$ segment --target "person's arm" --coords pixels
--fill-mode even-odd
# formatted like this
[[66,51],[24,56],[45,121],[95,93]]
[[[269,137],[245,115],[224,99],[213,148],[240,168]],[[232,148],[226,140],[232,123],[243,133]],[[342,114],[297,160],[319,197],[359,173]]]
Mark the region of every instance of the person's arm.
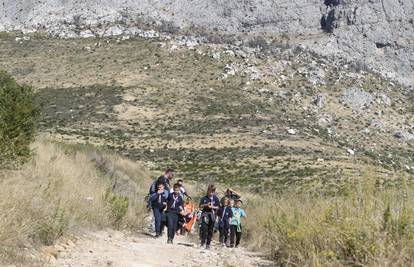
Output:
[[233,217],[233,213],[231,209],[230,209],[229,213],[228,224],[231,225],[231,222]]
[[191,196],[186,192],[188,191],[184,191],[183,193],[187,198],[192,199]]
[[158,194],[154,193],[150,195],[148,199],[147,204],[148,208],[151,208],[152,202],[153,202],[157,199],[157,195]]
[[216,197],[214,202],[218,204],[217,206],[211,205],[211,208],[214,210],[218,210],[220,207],[220,200]]
[[208,203],[206,204],[202,203],[204,202],[204,198],[203,197],[200,201],[199,206],[200,209],[204,209],[204,208],[208,207]]
[[163,200],[162,198],[163,202],[163,209],[166,209],[167,205],[168,199],[164,194],[163,196]]
[[166,203],[165,210],[169,208],[168,207],[171,201],[172,201],[171,198],[172,194],[169,194],[167,198],[166,199]]
[[206,204],[200,203],[199,208],[202,209],[210,207],[209,206],[209,204]]
[[235,195],[240,198],[241,196],[241,194],[236,191],[235,191],[232,189],[230,189],[232,194]]
[[223,209],[224,208],[220,208],[217,213],[218,216],[221,217],[222,217]]

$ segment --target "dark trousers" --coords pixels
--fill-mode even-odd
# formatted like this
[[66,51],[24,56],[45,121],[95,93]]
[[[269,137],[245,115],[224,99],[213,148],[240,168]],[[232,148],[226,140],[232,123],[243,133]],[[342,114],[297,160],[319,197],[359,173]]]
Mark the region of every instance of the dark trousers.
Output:
[[173,212],[167,212],[168,230],[168,238],[169,240],[173,240],[175,236],[176,230],[177,232],[178,218],[178,214]]
[[155,207],[154,209],[153,207],[153,211],[155,222],[155,231],[157,235],[160,235],[162,232],[162,224],[163,210],[159,208]]
[[202,245],[207,244],[205,245],[210,245],[212,238],[214,229],[215,221],[212,219],[214,219],[214,215],[210,213],[205,213],[207,214],[203,214],[201,218],[202,222],[201,223],[200,233],[201,243]]
[[229,227],[223,227],[219,228],[220,235],[219,238],[220,243],[228,244],[227,243],[228,239],[230,230]]
[[[241,237],[242,236],[242,232],[237,232],[237,226],[235,225],[231,225],[230,228],[230,246],[233,247],[234,245],[234,243],[237,247],[240,243]],[[233,242],[236,236],[236,243]],[[241,226],[240,227],[241,229]]]

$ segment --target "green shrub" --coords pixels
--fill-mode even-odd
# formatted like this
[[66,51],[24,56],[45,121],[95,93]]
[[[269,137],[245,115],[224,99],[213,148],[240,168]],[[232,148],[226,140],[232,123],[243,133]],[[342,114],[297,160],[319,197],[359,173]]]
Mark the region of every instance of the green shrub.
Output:
[[127,213],[129,205],[129,199],[126,197],[113,194],[110,190],[108,190],[105,196],[105,200],[110,204],[111,211],[111,215],[113,222],[114,226],[119,226],[123,219]]
[[35,135],[35,127],[37,118],[39,114],[39,110],[34,101],[34,92],[32,87],[27,85],[19,85],[12,76],[3,71],[0,71],[0,165],[2,166],[18,159],[23,160],[28,159],[31,153],[29,146],[33,140]]

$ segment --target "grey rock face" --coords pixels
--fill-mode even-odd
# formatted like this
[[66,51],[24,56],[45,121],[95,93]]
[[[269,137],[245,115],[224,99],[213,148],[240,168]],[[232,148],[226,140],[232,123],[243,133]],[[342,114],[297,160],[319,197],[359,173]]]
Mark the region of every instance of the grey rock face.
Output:
[[316,107],[321,108],[323,108],[326,104],[327,100],[326,102],[326,96],[323,94],[318,94],[313,101],[316,106]]
[[373,100],[373,98],[371,94],[359,88],[351,88],[344,91],[341,96],[340,101],[343,104],[350,107],[355,111],[359,112],[370,107]]
[[[297,45],[324,55],[332,55],[356,61],[358,66],[369,66],[382,74],[392,78],[396,78],[407,84],[414,84],[414,2],[410,0],[293,0],[289,1],[275,0],[231,0],[225,1],[183,0],[167,1],[143,0],[2,0],[0,12],[0,31],[22,30],[27,31],[42,29],[53,35],[64,37],[84,36],[82,37],[128,34],[138,34],[140,29],[149,27],[162,31],[172,33],[182,30],[203,29],[208,33],[214,30],[226,34],[234,34],[249,33],[256,36],[264,33],[288,42],[292,45]],[[267,45],[267,42],[260,42],[260,44]]]

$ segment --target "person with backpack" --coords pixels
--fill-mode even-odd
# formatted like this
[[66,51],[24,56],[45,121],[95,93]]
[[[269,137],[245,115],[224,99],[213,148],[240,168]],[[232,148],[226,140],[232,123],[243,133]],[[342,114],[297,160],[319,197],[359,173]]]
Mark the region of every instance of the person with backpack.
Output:
[[[148,194],[145,198],[145,200],[148,204],[147,208],[150,210],[153,208],[149,205],[150,202],[148,201],[151,196],[152,195],[157,192],[158,186],[159,184],[163,184],[164,188],[167,192],[166,194],[167,196],[165,197],[168,197],[169,188],[170,186],[170,182],[172,179],[174,175],[174,173],[173,169],[169,168],[167,168],[164,174],[158,178],[154,180],[149,189],[149,193]],[[155,218],[153,215],[151,222],[150,230],[154,232],[156,232],[155,225]]]
[[151,195],[157,191],[157,185],[161,183],[163,184],[165,189],[168,190],[170,190],[170,184],[174,176],[174,170],[170,168],[167,168],[165,171],[164,175],[161,176],[154,180],[150,187],[149,191],[149,195]]
[[233,215],[232,209],[234,205],[234,200],[232,199],[226,198],[225,202],[226,206],[220,208],[218,212],[219,221],[218,224],[219,231],[220,235],[219,236],[219,240],[223,247],[224,246],[228,246],[228,243],[227,243],[230,232],[230,226]]
[[169,196],[167,200],[167,210],[166,212],[167,216],[168,232],[168,236],[167,243],[169,244],[173,244],[173,240],[175,236],[177,230],[178,224],[179,215],[183,215],[184,209],[183,205],[184,205],[183,199],[180,194],[180,187],[177,183],[173,186],[174,192],[169,194]]
[[[241,208],[242,202],[240,199],[235,202],[235,207],[232,208],[233,217],[232,218],[230,228],[230,247],[232,247],[235,245],[236,249],[239,246],[242,234],[242,218],[247,218],[246,212]],[[235,244],[234,240],[236,236],[236,242]]]
[[177,185],[178,183],[180,187],[180,191],[181,195],[183,198],[186,197],[190,199],[191,199],[191,197],[188,193],[184,187],[184,183],[183,179],[178,179],[177,181]]
[[241,194],[240,194],[231,188],[228,188],[225,193],[225,196],[220,200],[220,204],[222,208],[223,207],[227,205],[225,202],[225,199],[233,199],[235,201],[241,198]]
[[162,222],[164,211],[167,205],[167,202],[169,194],[167,190],[165,190],[164,185],[165,184],[160,183],[157,187],[157,192],[153,193],[149,198],[148,202],[148,206],[152,208],[155,221],[155,238],[162,236],[162,234],[164,226]]
[[216,219],[216,214],[219,208],[220,202],[216,194],[216,187],[212,184],[208,186],[207,195],[201,198],[200,202],[199,207],[202,211],[200,220],[201,222],[200,233],[201,243],[201,247],[206,246],[206,249],[210,249],[210,246],[214,230],[215,223]]

